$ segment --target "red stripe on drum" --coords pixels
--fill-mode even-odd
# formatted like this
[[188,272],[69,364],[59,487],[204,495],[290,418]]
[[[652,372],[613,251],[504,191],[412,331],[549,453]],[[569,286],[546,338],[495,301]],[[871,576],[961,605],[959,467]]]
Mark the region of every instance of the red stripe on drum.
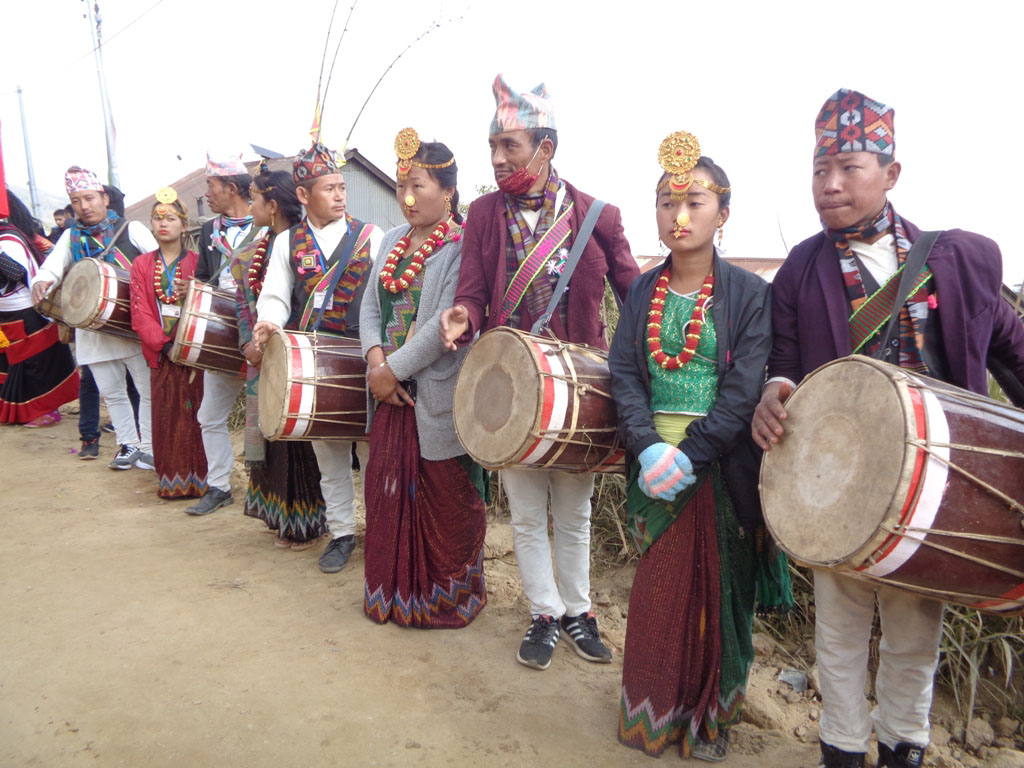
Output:
[[[890,535],[867,562],[856,569],[877,577],[887,576],[902,566],[913,557],[925,535],[924,531],[930,529],[940,508],[948,473],[945,462],[932,457],[923,448],[916,448],[914,467],[904,506],[895,527],[899,528],[911,526],[919,530],[908,535]],[[944,445],[949,443],[949,429],[943,408],[937,398],[930,390],[917,388],[912,382],[907,389],[912,405],[917,440]],[[943,460],[949,460],[949,449],[935,446],[931,449]]]
[[317,354],[312,344],[318,338],[314,333],[313,337],[302,334],[296,334],[295,337],[301,358],[301,373],[299,414],[297,418],[297,434],[304,436],[308,434],[316,407]]
[[105,263],[99,263],[100,275],[100,298],[101,303],[99,316],[90,324],[89,328],[101,328],[111,317],[115,308],[118,295],[118,282],[112,267]]
[[184,338],[184,360],[193,363],[197,361],[201,350],[202,339],[205,335],[205,328],[200,331],[199,324],[203,310],[203,298],[205,294],[197,285],[191,294],[191,300],[189,306],[189,315]]
[[[286,421],[282,433],[282,437],[289,437],[304,434],[304,427],[301,433],[297,428],[300,420],[291,414],[301,414],[302,396],[303,385],[301,380],[305,375],[303,368],[303,356],[302,351],[299,347],[297,338],[295,334],[286,333],[285,337],[289,350],[288,393]],[[299,381],[294,378],[297,371]]]
[[569,396],[569,384],[563,379],[568,375],[559,352],[552,354],[545,354],[545,350],[550,350],[552,346],[531,341],[530,347],[542,372],[543,385],[543,398],[541,414],[538,425],[538,432],[541,436],[524,452],[518,463],[541,466],[557,442],[550,437],[544,437],[545,433],[552,432],[559,434],[565,431],[566,427]]
[[974,608],[991,612],[1019,612],[1024,606],[1024,584],[1020,584],[998,598],[989,600],[985,600],[972,604]]
[[[537,424],[538,432],[544,429],[545,425],[549,424],[554,403],[553,390],[553,379],[549,376],[542,375],[543,386],[542,393],[541,413]],[[528,340],[527,344],[537,363],[538,368],[542,373],[551,373],[551,367],[547,357],[540,346],[534,342]],[[524,463],[544,441],[539,435],[512,463],[519,464]]]

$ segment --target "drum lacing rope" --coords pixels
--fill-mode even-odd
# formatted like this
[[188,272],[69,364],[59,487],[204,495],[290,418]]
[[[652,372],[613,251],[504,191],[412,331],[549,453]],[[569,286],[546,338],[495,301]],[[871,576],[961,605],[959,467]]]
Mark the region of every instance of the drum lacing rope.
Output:
[[914,446],[926,452],[932,457],[975,483],[1006,504],[1011,509],[1024,516],[1024,505],[962,467],[936,453],[931,447],[947,447],[971,451],[1024,458],[1021,454],[1010,452],[993,451],[992,449],[974,448],[970,446],[962,446],[950,444],[931,443],[918,439],[908,439],[906,444]]
[[209,321],[211,320],[218,324],[228,328],[238,329],[238,324],[236,319],[233,323],[231,319],[223,316],[205,312],[197,312],[190,312],[190,316],[196,318],[202,318]]
[[339,378],[356,379],[360,382],[359,386],[346,385],[334,383],[312,377],[302,377],[290,378],[286,381],[289,385],[293,383],[310,384],[320,388],[329,388],[346,390],[364,392],[366,388],[363,375],[339,375],[333,378]]
[[608,393],[591,384],[585,383],[579,380],[587,378],[601,380],[602,377],[596,376],[580,376],[577,378],[571,378],[564,375],[543,371],[537,371],[540,376],[562,381],[572,385],[578,390],[580,395],[585,395],[590,392],[592,392],[607,399],[611,400],[612,396]]
[[[1018,598],[1010,598],[994,597],[990,595],[977,595],[936,589],[914,584],[913,591],[926,592],[946,599],[953,598],[958,602],[972,601],[977,602],[991,602],[996,601],[1001,604],[1024,606],[1024,597]],[[842,574],[865,581],[895,587],[905,592],[908,588],[906,584],[892,579],[865,574],[861,572],[843,569]],[[1000,615],[1009,611],[998,611]]]
[[[924,538],[905,535],[904,531],[915,530],[921,530],[908,528],[901,529],[883,525],[882,529],[889,533],[906,539],[970,561],[1024,580],[1024,572],[994,563],[983,558],[965,553]],[[974,534],[961,537],[965,538],[973,538],[998,542],[1003,537],[987,537],[983,534]],[[934,534],[954,536],[959,536],[959,534],[942,531],[927,531]],[[1024,542],[1010,540],[1010,543],[1024,544]]]

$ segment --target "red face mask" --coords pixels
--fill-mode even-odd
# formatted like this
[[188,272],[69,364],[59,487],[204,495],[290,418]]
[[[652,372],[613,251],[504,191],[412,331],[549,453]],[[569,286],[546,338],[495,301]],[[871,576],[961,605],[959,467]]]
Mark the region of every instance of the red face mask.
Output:
[[497,182],[497,186],[503,193],[515,196],[524,195],[531,189],[538,179],[540,175],[539,171],[536,173],[532,173],[528,170],[533,161],[537,157],[540,147],[539,145],[531,160],[524,166],[518,169],[511,174]]

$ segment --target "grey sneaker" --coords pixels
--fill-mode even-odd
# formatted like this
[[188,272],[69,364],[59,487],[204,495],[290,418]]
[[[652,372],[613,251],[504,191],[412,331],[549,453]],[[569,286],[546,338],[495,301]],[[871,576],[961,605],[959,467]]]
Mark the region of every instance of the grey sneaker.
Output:
[[83,440],[81,446],[78,456],[80,460],[93,460],[99,457],[99,439],[98,437],[91,441]]
[[589,661],[599,663],[610,663],[612,659],[611,651],[605,646],[600,637],[595,615],[591,612],[572,617],[563,616],[560,621],[562,630],[569,635],[573,647],[579,656]]
[[207,491],[196,504],[186,509],[184,513],[194,516],[203,516],[211,513],[224,506],[229,505],[234,501],[230,490],[226,491],[211,487]]
[[546,670],[550,665],[554,649],[559,639],[559,626],[558,621],[547,615],[540,615],[533,619],[531,624],[526,633],[517,654],[517,661],[526,666],[540,670]]
[[121,445],[119,450],[115,457],[108,465],[111,469],[120,470],[126,470],[131,469],[142,454],[140,448],[125,445]]
[[140,454],[135,464],[136,467],[145,470],[155,471],[155,465],[154,458],[152,454],[140,452]]
[[331,539],[318,561],[320,570],[325,573],[337,573],[346,565],[355,546],[354,536],[349,535]]

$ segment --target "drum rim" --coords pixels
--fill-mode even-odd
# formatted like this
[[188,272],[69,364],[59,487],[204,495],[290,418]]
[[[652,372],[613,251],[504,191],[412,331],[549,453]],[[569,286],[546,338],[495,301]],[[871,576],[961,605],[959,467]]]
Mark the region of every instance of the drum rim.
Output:
[[[280,439],[283,433],[286,422],[287,404],[294,379],[291,374],[291,369],[287,364],[290,356],[289,352],[293,346],[288,331],[278,328],[273,332],[264,349],[264,356],[276,339],[280,339],[278,343],[284,347],[287,373],[281,397],[277,399],[277,422],[273,432],[268,434],[264,425],[262,407],[258,408],[259,423],[261,431],[267,440],[274,441]],[[258,403],[269,402],[271,398],[264,391],[264,382],[270,381],[262,369],[257,390]]]
[[[489,470],[497,470],[527,465],[519,465],[516,460],[522,456],[527,446],[526,441],[510,449],[507,459],[495,463],[482,461],[479,457],[470,452],[459,426],[458,419],[453,419],[457,440],[477,463]],[[471,346],[476,346],[484,337],[490,335],[503,334],[511,336],[521,345],[525,347],[528,355],[533,358],[534,354],[529,345],[532,339],[545,339],[521,330],[505,326],[500,326],[486,331]],[[534,411],[532,423],[529,433],[537,431],[542,410],[542,397],[538,396]],[[459,392],[463,379],[462,373],[466,368],[464,359],[457,378],[453,395],[453,404],[459,396]]]
[[[813,568],[842,571],[853,570],[864,563],[890,535],[882,527],[899,519],[901,500],[905,499],[912,480],[913,470],[912,447],[904,443],[901,456],[899,476],[875,531],[864,543],[843,557],[825,561],[809,560],[794,551],[778,537],[768,514],[763,514],[765,525],[778,547],[798,564]],[[897,368],[898,376],[884,363],[862,355],[850,355],[827,363],[815,369],[800,382],[801,387],[817,374],[829,368],[842,364],[858,363],[867,365],[885,376],[893,388],[902,408],[903,433],[905,437],[913,426],[913,409],[909,392],[909,372],[902,372]],[[759,471],[758,487],[762,510],[766,508],[764,492],[766,466],[772,461],[770,451],[766,451],[763,455]]]
[[[109,265],[98,259],[88,258],[71,265],[61,285],[70,287],[72,279],[75,275],[76,270],[83,275],[88,270],[92,270],[101,284],[104,277],[105,269]],[[94,306],[86,317],[76,322],[65,320],[68,325],[75,328],[90,330],[96,330],[91,326],[102,312],[103,305],[101,300],[98,306]],[[69,314],[64,305],[64,299],[71,300],[71,290],[66,295],[62,292],[61,296],[62,304],[61,308],[63,316],[67,318]]]

